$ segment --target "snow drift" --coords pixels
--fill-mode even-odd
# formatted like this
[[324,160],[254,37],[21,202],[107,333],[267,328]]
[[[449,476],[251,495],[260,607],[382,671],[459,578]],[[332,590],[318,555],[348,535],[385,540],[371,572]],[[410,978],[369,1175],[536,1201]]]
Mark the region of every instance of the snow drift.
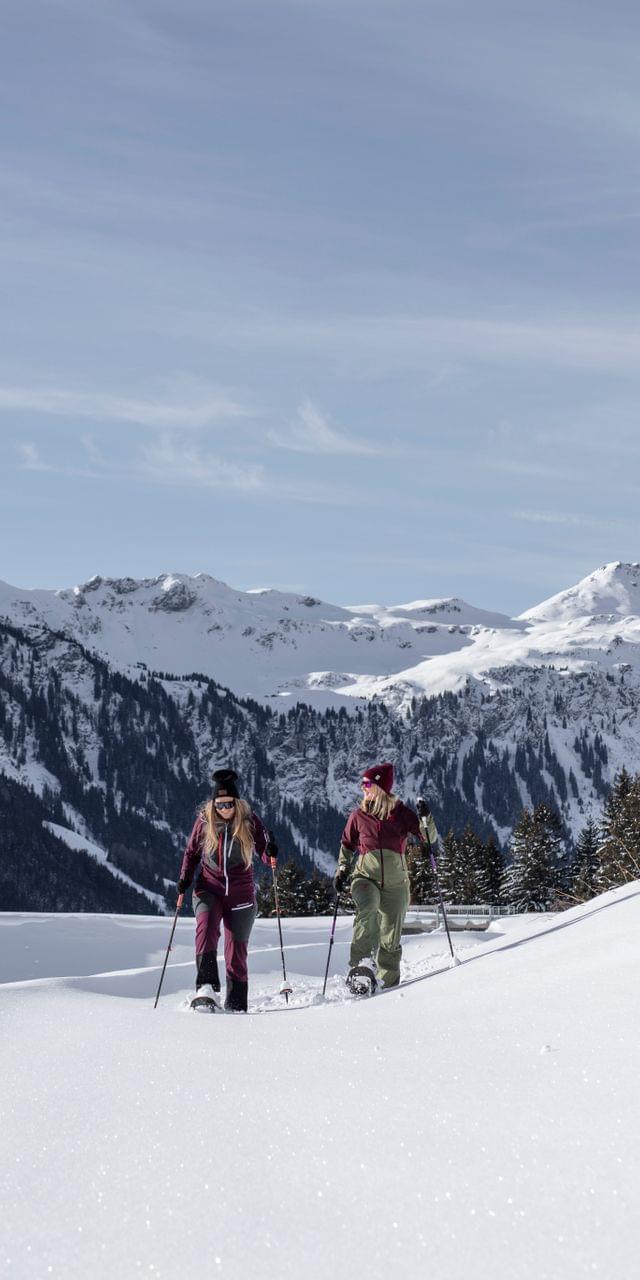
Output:
[[640,974],[640,882],[559,916],[502,920],[477,942],[464,936],[461,967],[450,971],[442,934],[406,940],[406,986],[365,1002],[343,1002],[337,972],[344,966],[350,921],[341,920],[328,1002],[316,1004],[326,953],[328,921],[284,921],[288,966],[296,993],[294,1008],[284,1009],[277,995],[280,973],[275,922],[259,921],[252,937],[250,998],[254,1017],[181,1015],[179,1002],[191,983],[193,921],[182,921],[160,1007],[152,1008],[168,921],[124,917],[0,916],[0,1013],[2,1019],[3,1269],[19,1278],[201,1275],[281,1280],[429,1275],[440,1280],[471,1274],[480,1279],[550,1280],[633,1274],[637,1253],[636,1208],[640,1138],[637,1102],[637,981]]

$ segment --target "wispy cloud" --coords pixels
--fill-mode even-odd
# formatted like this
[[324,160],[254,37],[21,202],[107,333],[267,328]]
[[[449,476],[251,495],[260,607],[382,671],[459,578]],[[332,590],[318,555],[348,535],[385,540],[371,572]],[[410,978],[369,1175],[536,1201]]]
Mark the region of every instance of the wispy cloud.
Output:
[[637,375],[640,364],[640,328],[635,324],[580,324],[572,314],[560,319],[515,316],[504,320],[481,316],[394,313],[389,315],[343,314],[311,318],[278,315],[230,323],[235,333],[245,341],[266,347],[322,351],[323,357],[334,354],[342,362],[347,351],[350,359],[366,357],[379,373],[381,368],[430,368],[445,355],[499,365],[531,364]]
[[106,392],[89,392],[56,388],[39,389],[0,386],[0,412],[24,412],[76,419],[122,422],[155,428],[200,428],[249,416],[250,410],[232,399],[210,393],[186,403],[121,396]]
[[380,452],[379,447],[337,431],[310,400],[306,400],[299,408],[297,419],[290,424],[286,433],[273,430],[268,432],[268,438],[271,443],[280,448],[303,453],[333,455],[374,455]]
[[570,527],[599,528],[615,528],[627,523],[627,521],[603,520],[595,517],[583,516],[566,512],[550,511],[531,509],[513,509],[507,513],[511,518],[533,524],[556,525]]
[[249,493],[265,492],[268,487],[263,467],[259,465],[241,465],[217,454],[200,450],[194,446],[184,447],[183,441],[177,440],[168,433],[163,433],[158,437],[142,447],[138,455],[136,470],[139,479],[158,484],[183,485],[200,488]]
[[177,439],[169,433],[162,433],[159,437],[145,445],[138,453],[132,472],[134,478],[147,483],[244,493],[244,495],[276,499],[280,503],[289,502],[336,506],[352,506],[363,500],[362,495],[354,490],[305,479],[275,477],[269,474],[262,465],[239,463],[215,453],[192,446],[185,448],[183,440]]
[[280,504],[287,502],[334,506],[353,506],[365,502],[363,494],[354,488],[337,484],[328,485],[321,480],[269,474],[261,463],[230,457],[228,446],[219,450],[207,449],[192,441],[186,442],[184,434],[162,431],[151,435],[125,455],[106,457],[90,437],[84,436],[76,443],[90,462],[90,467],[78,465],[74,457],[48,459],[32,442],[16,445],[20,471],[48,472],[52,477],[77,476],[114,482],[197,490],[215,490],[222,494],[243,494],[248,497],[275,499]]
[[31,442],[22,442],[16,445],[16,452],[21,460],[18,465],[22,471],[39,472],[88,478],[97,478],[99,474],[97,471],[73,464],[50,462],[44,458],[35,444]]
[[52,471],[56,468],[43,460],[35,444],[28,442],[23,442],[16,446],[17,452],[21,460],[20,464],[22,469],[32,471]]

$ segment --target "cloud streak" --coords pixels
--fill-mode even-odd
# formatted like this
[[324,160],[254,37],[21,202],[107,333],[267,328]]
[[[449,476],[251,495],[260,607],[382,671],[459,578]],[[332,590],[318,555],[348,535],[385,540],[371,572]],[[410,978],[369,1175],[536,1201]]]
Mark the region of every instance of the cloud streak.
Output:
[[499,320],[484,317],[393,313],[386,315],[339,314],[311,319],[298,316],[271,316],[255,321],[239,321],[231,326],[239,337],[258,346],[318,350],[339,355],[364,356],[375,360],[377,369],[386,366],[428,366],[446,353],[476,361],[502,365],[525,364],[637,375],[640,364],[640,327],[616,323],[609,325],[577,323],[575,317],[567,316],[565,320],[522,318]]
[[205,450],[194,443],[186,444],[184,435],[163,431],[156,434],[126,458],[115,461],[105,457],[90,437],[82,437],[79,442],[91,463],[91,467],[80,467],[75,462],[57,457],[55,462],[48,460],[33,442],[21,442],[15,446],[20,471],[46,473],[53,477],[78,477],[111,481],[120,485],[124,482],[148,486],[203,491],[216,491],[222,495],[239,494],[246,498],[267,499],[281,504],[286,502],[333,506],[352,506],[364,501],[362,493],[337,485],[328,485],[318,481],[270,475],[261,463],[234,460],[223,451]]
[[310,400],[306,400],[299,408],[297,419],[291,424],[286,432],[271,430],[267,433],[270,443],[279,448],[296,452],[323,455],[375,455],[381,452],[379,447],[337,431]]
[[194,402],[179,404],[149,399],[121,396],[106,392],[86,392],[62,388],[45,388],[41,389],[1,386],[0,391],[0,412],[26,412],[34,414],[75,419],[118,422],[153,428],[189,429],[206,427],[250,416],[250,411],[239,403],[223,396],[210,394]]
[[99,472],[82,467],[71,465],[51,463],[44,459],[36,445],[31,442],[23,442],[16,445],[16,451],[20,459],[19,469],[24,471],[57,474],[86,478],[99,478]]

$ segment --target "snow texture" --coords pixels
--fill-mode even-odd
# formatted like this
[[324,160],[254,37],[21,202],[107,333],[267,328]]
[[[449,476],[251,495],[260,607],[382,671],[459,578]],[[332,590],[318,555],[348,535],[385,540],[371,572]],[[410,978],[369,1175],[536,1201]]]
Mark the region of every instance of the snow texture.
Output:
[[275,921],[259,920],[252,936],[249,1017],[182,1013],[193,978],[193,920],[181,921],[158,1010],[152,1008],[170,922],[142,917],[0,915],[0,972],[2,1156],[0,1272],[19,1278],[201,1277],[276,1280],[412,1277],[538,1280],[631,1276],[637,1267],[637,1199],[640,1129],[637,1095],[640,884],[635,882],[561,915],[500,919],[487,933],[454,938],[462,964],[452,970],[442,932],[405,940],[405,986],[365,1001],[347,1001],[339,974],[345,970],[351,920],[339,918],[327,1001],[320,998],[330,922],[316,919],[282,922],[294,996],[288,1009],[277,992],[282,979]]

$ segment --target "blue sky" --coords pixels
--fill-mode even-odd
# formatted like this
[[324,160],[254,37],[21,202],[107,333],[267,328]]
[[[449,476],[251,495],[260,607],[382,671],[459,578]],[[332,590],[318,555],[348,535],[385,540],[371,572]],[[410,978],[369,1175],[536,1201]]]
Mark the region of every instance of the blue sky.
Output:
[[22,586],[67,586],[91,576],[203,570],[240,587],[272,585],[347,603],[459,594],[479,605],[516,613],[610,559],[639,559],[640,9],[619,0],[346,0],[4,0],[0,74],[0,577]]

